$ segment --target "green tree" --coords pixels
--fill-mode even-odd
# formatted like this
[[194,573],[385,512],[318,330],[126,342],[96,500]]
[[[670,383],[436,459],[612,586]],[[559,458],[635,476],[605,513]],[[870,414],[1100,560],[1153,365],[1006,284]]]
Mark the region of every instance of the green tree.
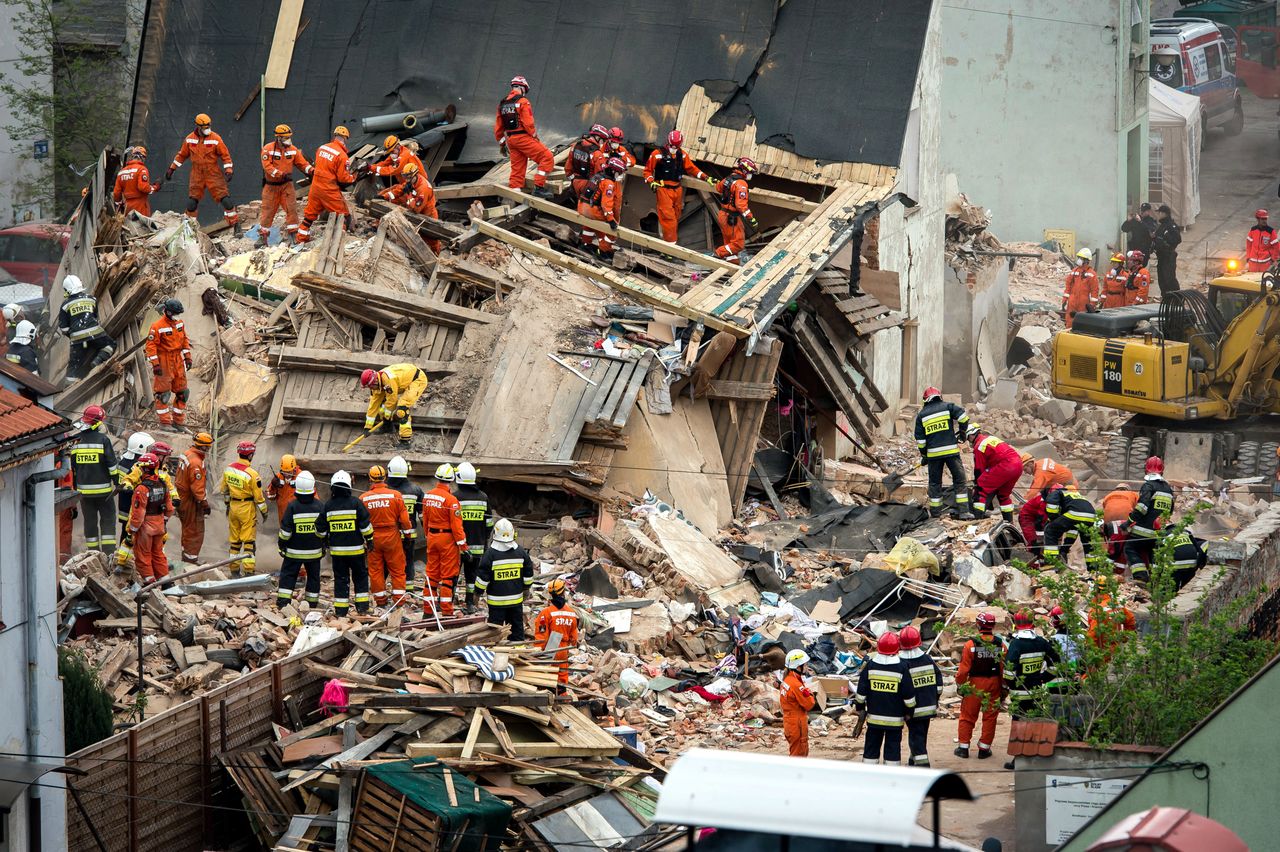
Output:
[[64,721],[64,738],[66,753],[72,753],[112,735],[114,722],[112,697],[101,684],[97,671],[88,664],[82,653],[74,649],[60,648],[58,660],[59,675],[63,681]]

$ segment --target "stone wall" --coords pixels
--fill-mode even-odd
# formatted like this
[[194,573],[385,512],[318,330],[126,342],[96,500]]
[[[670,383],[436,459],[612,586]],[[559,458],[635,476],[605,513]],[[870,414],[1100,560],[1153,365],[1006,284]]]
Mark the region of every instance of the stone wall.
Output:
[[[1223,610],[1232,602],[1261,590],[1260,594],[1244,608],[1236,620],[1238,626],[1248,626],[1254,634],[1280,639],[1280,503],[1276,503],[1238,533],[1233,540],[1209,542],[1210,566],[1200,571],[1173,601],[1174,611],[1185,618],[1193,615],[1202,604],[1204,618]],[[1214,562],[1225,567],[1214,568]]]

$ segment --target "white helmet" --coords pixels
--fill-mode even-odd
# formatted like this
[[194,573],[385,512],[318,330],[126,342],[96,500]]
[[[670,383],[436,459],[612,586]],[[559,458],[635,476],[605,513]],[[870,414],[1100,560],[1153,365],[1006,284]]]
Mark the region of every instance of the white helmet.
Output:
[[1076,257],[1090,263],[1093,258],[1093,254],[1090,248],[1086,247],[1077,250]]
[[139,455],[147,451],[155,442],[154,438],[148,433],[139,431],[132,434],[127,443],[127,452],[134,455]]
[[455,478],[455,469],[450,463],[443,463],[437,467],[435,474],[435,478],[440,481],[445,482],[453,482]]
[[390,459],[387,468],[388,476],[395,478],[406,478],[410,472],[410,467],[406,460],[401,456],[398,455]]
[[463,461],[457,467],[455,473],[455,479],[458,484],[475,485],[476,481],[476,468],[469,462]]
[[21,344],[30,344],[35,340],[37,332],[34,324],[26,320],[22,320],[16,325],[15,332],[14,342]]
[[313,474],[304,470],[297,474],[294,483],[296,493],[302,495],[312,495],[315,491],[315,479]]
[[332,475],[330,483],[332,487],[340,485],[350,488],[352,486],[352,482],[350,474],[344,470],[339,470]]
[[12,322],[18,318],[23,312],[21,307],[15,303],[8,303],[3,308],[3,315],[6,322]]
[[501,543],[511,543],[515,542],[515,532],[514,527],[510,520],[502,518],[495,523],[494,528],[493,541]]
[[789,669],[797,669],[806,664],[810,661],[810,657],[803,649],[796,649],[787,653],[785,660],[785,666]]
[[84,285],[79,277],[73,274],[68,274],[63,278],[62,286],[65,294],[71,296],[84,294],[85,290]]

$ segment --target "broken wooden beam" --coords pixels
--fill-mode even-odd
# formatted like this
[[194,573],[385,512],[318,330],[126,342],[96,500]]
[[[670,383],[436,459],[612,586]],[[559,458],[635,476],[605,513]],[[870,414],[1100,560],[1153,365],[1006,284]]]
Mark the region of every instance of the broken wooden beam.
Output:
[[[753,186],[750,190],[750,200],[761,205],[790,210],[803,213],[808,213],[817,208],[820,203],[807,200],[799,196],[760,188]],[[710,189],[707,183],[686,175],[681,178],[682,185],[690,189],[699,190],[704,192]],[[644,170],[642,166],[637,165],[628,169],[627,176],[643,176]]]
[[[311,348],[276,344],[269,349],[269,364],[276,369],[302,369],[321,372],[346,372],[358,375],[366,369],[381,369],[401,357],[394,354],[367,352],[354,352],[346,350]],[[420,361],[404,355],[405,360],[411,362],[431,378],[446,376],[457,371],[459,365],[454,361]]]
[[531,707],[550,707],[553,699],[549,692],[522,693],[506,693],[478,692],[480,693],[398,694],[370,693],[352,693],[347,701],[351,707],[416,709],[498,707],[504,706]]
[[[364,402],[327,400],[320,402],[313,399],[295,398],[284,399],[281,410],[283,418],[290,421],[303,420],[326,422],[344,422],[354,426],[362,423],[368,407]],[[465,416],[454,414],[434,414],[415,411],[413,415],[415,427],[460,430],[465,422]]]
[[411,226],[415,227],[418,233],[427,237],[445,240],[452,240],[461,236],[465,233],[464,229],[456,225],[423,215],[418,214],[380,198],[370,199],[367,206],[375,214],[385,217],[393,210],[400,212]]
[[723,380],[711,380],[706,396],[710,399],[758,401],[772,399],[775,394],[775,386],[771,383],[750,382]]
[[380,286],[308,271],[295,275],[291,281],[294,285],[319,296],[358,307],[363,304],[422,320],[460,327],[469,322],[494,322],[498,319],[495,315],[449,303],[441,300]]

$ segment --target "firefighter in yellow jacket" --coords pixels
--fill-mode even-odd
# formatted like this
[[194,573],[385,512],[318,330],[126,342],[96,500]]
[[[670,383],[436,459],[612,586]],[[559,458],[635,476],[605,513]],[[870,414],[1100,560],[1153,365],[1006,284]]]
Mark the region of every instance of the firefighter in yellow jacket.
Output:
[[397,425],[401,443],[408,443],[412,436],[411,410],[426,390],[428,382],[426,374],[412,363],[391,364],[378,372],[367,368],[361,375],[361,386],[370,390],[371,396],[364,426],[366,432],[372,431],[380,421],[388,421]]
[[265,519],[267,515],[267,506],[258,472],[249,465],[257,448],[252,441],[241,441],[237,446],[238,461],[228,465],[224,471],[220,489],[228,516],[229,556],[235,556],[241,553],[248,553],[248,557],[233,565],[232,574],[238,574],[242,571],[246,574],[254,573],[256,561],[254,554],[256,549],[257,514]]

